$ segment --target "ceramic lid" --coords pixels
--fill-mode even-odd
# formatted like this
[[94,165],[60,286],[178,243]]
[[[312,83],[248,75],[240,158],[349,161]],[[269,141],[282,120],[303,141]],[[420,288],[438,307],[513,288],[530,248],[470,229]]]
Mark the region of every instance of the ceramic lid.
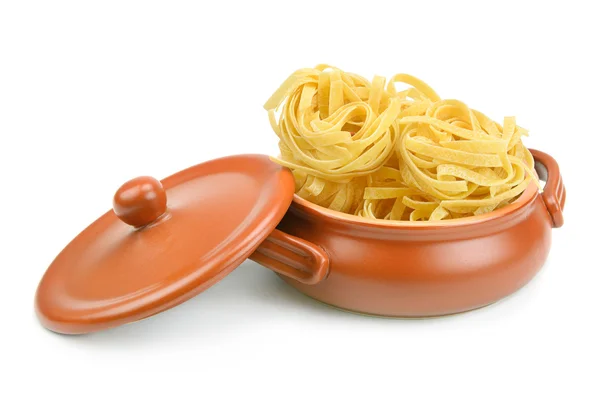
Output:
[[112,210],[103,215],[69,243],[48,268],[38,287],[35,302],[38,317],[44,326],[55,332],[73,334],[92,332],[145,318],[177,305],[210,287],[240,265],[275,228],[289,207],[294,193],[294,181],[290,172],[261,155],[238,155],[219,159],[200,164],[173,175],[160,182],[150,177],[140,177],[125,183],[115,194]]

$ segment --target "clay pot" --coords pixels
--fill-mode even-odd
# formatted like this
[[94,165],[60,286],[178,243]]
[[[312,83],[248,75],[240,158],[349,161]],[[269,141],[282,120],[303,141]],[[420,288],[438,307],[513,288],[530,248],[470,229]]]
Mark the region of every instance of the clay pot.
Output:
[[[467,311],[488,305],[513,293],[526,284],[540,270],[550,250],[551,228],[563,226],[562,211],[564,207],[566,194],[556,161],[550,155],[531,149],[536,161],[536,169],[541,179],[547,181],[543,193],[539,193],[533,184],[512,204],[487,214],[460,219],[431,222],[372,221],[325,209],[295,196],[292,205],[277,228],[250,258],[278,272],[286,282],[303,293],[320,301],[346,310],[384,316],[419,317],[436,316]],[[295,274],[290,268],[298,269]]]
[[540,178],[548,181],[541,195],[533,184],[514,203],[485,215],[435,222],[373,221],[325,209],[294,196],[294,180],[291,172],[262,155],[242,155],[214,160],[191,167],[160,181],[150,177],[135,178],[121,186],[114,195],[113,209],[100,217],[65,247],[44,274],[36,292],[35,306],[41,324],[55,332],[74,334],[98,331],[142,319],[168,309],[200,293],[222,279],[249,257],[279,274],[287,282],[310,297],[347,310],[378,315],[411,317],[434,316],[460,312],[484,306],[511,294],[529,281],[543,265],[550,248],[551,228],[562,226],[565,192],[556,162],[544,153],[532,150]]

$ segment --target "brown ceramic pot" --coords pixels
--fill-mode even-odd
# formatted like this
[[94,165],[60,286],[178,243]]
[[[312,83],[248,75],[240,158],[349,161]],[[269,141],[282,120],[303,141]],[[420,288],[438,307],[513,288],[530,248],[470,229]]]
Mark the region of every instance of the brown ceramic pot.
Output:
[[[511,294],[526,284],[541,268],[549,252],[552,228],[562,226],[562,215],[566,194],[556,161],[547,154],[532,149],[540,179],[547,181],[543,193],[539,193],[533,183],[514,203],[488,214],[461,219],[432,222],[371,221],[322,208],[296,196],[290,208],[278,227],[250,258],[278,272],[287,283],[305,294],[330,305],[357,312],[386,316],[417,317],[436,316],[462,312],[485,306]],[[297,274],[290,274],[289,267],[298,269]],[[281,275],[283,266],[288,269]]]
[[139,320],[168,309],[202,292],[231,272],[248,257],[275,271],[289,284],[313,298],[347,310],[378,315],[412,317],[435,316],[465,311],[487,305],[512,293],[528,282],[542,266],[550,250],[551,228],[562,226],[565,191],[556,162],[544,153],[532,151],[540,178],[547,181],[543,193],[539,193],[533,183],[513,204],[485,215],[438,222],[371,221],[319,207],[293,195],[294,181],[291,172],[261,155],[239,155],[199,164],[160,181],[149,177],[135,178],[120,187],[114,197],[113,210],[106,213],[82,232],[57,256],[44,275],[36,292],[36,310],[42,324],[53,331],[71,334],[92,332]]

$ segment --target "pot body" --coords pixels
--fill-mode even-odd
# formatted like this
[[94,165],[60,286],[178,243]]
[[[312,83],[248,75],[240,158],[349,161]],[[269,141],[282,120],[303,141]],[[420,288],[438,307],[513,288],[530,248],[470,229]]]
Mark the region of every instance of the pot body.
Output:
[[545,153],[531,149],[540,179],[546,181],[543,192],[539,193],[532,183],[515,202],[488,214],[437,222],[406,222],[370,220],[336,212],[315,205],[297,196],[275,231],[264,241],[251,258],[276,272],[289,284],[305,294],[325,303],[351,311],[382,316],[419,317],[439,316],[467,311],[488,305],[515,292],[533,278],[543,265],[549,253],[552,228],[562,227],[566,192],[556,161]]
[[329,272],[326,278],[317,284],[310,285],[282,275],[285,281],[305,294],[325,303],[352,311],[385,316],[417,317],[436,316],[467,311],[490,304],[514,292],[526,284],[541,268],[549,252],[551,240],[552,221],[540,195],[536,194],[531,201],[511,214],[494,221],[462,226],[412,230],[387,228],[382,229],[369,225],[360,225],[334,221],[307,212],[303,206],[295,202],[278,227],[282,231],[309,241],[323,248],[329,256]]

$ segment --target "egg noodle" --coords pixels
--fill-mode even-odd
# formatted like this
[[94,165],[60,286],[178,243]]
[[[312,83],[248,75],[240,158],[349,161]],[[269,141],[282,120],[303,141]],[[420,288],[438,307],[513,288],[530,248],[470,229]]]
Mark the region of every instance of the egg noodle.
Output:
[[[487,213],[514,201],[532,181],[539,184],[533,171],[534,159],[520,139],[528,131],[516,125],[515,117],[505,117],[502,125],[455,99],[442,100],[434,90],[421,80],[406,74],[397,74],[388,81],[383,77],[375,76],[372,81],[328,65],[319,65],[314,68],[299,69],[287,78],[265,105],[273,129],[279,138],[280,157],[272,160],[291,169],[295,178],[297,194],[308,201],[333,210],[374,219],[401,220],[443,220]],[[409,87],[397,92],[397,83],[404,83]]]

